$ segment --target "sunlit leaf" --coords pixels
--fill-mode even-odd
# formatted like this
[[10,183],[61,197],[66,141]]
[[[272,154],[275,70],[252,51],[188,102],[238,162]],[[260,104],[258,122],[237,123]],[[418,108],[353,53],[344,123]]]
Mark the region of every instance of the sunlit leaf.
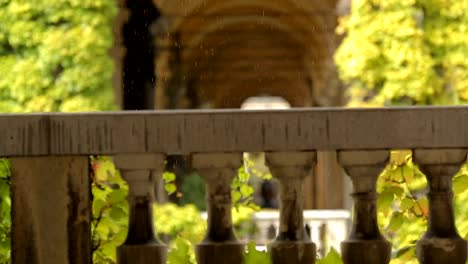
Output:
[[94,199],[93,204],[92,210],[93,212],[93,216],[96,217],[99,215],[103,208],[106,204],[106,202],[104,200],[100,199]]
[[399,212],[395,212],[393,213],[388,226],[387,228],[391,231],[396,231],[401,227],[404,222],[405,218],[403,214]]
[[167,172],[164,172],[162,176],[165,181],[165,182],[169,183],[175,181],[176,177],[175,173],[169,172],[165,171]]
[[429,208],[428,201],[426,197],[418,199],[413,207],[413,209],[416,215],[421,215],[425,217],[427,217],[429,213]]
[[193,257],[193,253],[191,247],[192,247],[191,242],[180,236],[178,236],[175,238],[173,250],[170,251],[168,255],[168,259],[167,263],[170,264],[196,264],[196,262],[194,258]]
[[402,172],[401,172],[403,177],[405,181],[410,182],[413,180],[414,176],[414,172],[413,168],[407,165],[403,166],[402,167]]
[[385,189],[379,194],[378,198],[377,203],[379,209],[383,210],[390,209],[395,197],[394,193],[389,189]]
[[115,221],[119,221],[125,218],[126,219],[128,215],[125,212],[122,208],[118,207],[112,207],[110,211],[109,216],[115,220]]
[[324,258],[317,261],[317,264],[343,264],[343,262],[339,253],[332,247],[329,252]]
[[401,210],[406,210],[411,208],[415,205],[415,201],[412,198],[406,197],[405,198],[401,200],[400,207]]
[[177,188],[175,184],[165,184],[164,187],[166,191],[168,194],[172,194],[176,192]]
[[109,193],[107,197],[107,201],[111,204],[114,204],[126,201],[127,197],[127,191],[123,189],[116,189]]
[[232,194],[232,200],[235,205],[242,197],[242,194],[241,193],[237,191],[233,191]]
[[252,241],[248,243],[247,247],[247,251],[244,255],[244,263],[247,264],[271,264],[271,261],[269,256],[267,252],[262,251],[258,251],[256,248],[255,242]]
[[254,191],[253,187],[252,187],[248,185],[243,185],[240,187],[240,191],[242,195],[242,196],[247,197],[253,194],[254,192]]
[[459,194],[467,190],[468,190],[468,175],[464,174],[458,176],[453,179],[453,189],[455,194]]
[[392,254],[393,256],[393,258],[400,258],[405,259],[409,257],[411,258],[411,255],[414,255],[416,249],[416,245],[412,245],[408,246],[401,248]]

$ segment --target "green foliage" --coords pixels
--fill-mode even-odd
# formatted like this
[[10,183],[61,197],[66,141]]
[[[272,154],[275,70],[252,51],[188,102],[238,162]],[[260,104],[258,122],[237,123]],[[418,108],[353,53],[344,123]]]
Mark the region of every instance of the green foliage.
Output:
[[182,183],[181,190],[181,194],[180,203],[181,205],[194,204],[199,210],[204,211],[206,210],[205,195],[205,184],[203,180],[196,172],[192,172],[191,174],[185,175]]
[[8,264],[12,260],[10,259],[11,247],[10,233],[11,229],[11,217],[10,213],[11,209],[10,186],[10,165],[7,159],[0,159],[0,263]]
[[[112,44],[112,23],[118,7],[113,1],[100,0],[86,1],[70,0],[0,0],[0,112],[67,111],[87,111],[115,109],[111,79],[113,67],[111,59],[108,54]],[[114,186],[104,184],[105,180],[97,179],[93,184],[93,195],[95,196],[93,216],[103,211],[98,225],[93,219],[93,230],[100,230],[93,235],[96,250],[95,258],[106,259],[115,254],[109,250],[110,244],[119,242],[106,242],[116,235],[116,227],[122,219],[124,207],[118,197],[123,190]],[[9,165],[5,160],[1,160],[0,169],[0,263],[8,263],[10,258],[10,231],[11,223],[10,214],[11,202],[9,192]],[[113,209],[115,204],[119,204],[118,209]]]
[[181,236],[177,236],[173,242],[172,245],[172,250],[169,252],[167,260],[167,264],[197,264],[196,260],[195,255],[193,251],[193,243],[186,239]]
[[233,205],[237,207],[237,206],[242,205],[249,206],[256,210],[261,209],[253,203],[253,195],[254,191],[253,187],[248,184],[250,178],[250,174],[246,170],[243,165],[238,171],[237,177],[234,178],[231,184]]
[[187,205],[182,207],[168,202],[167,204],[154,206],[156,229],[159,235],[173,239],[177,238],[179,236],[194,244],[198,243],[202,240],[206,230],[206,223],[201,217],[200,213],[194,205]]
[[[344,41],[335,55],[335,59],[341,79],[346,83],[350,106],[379,106],[402,105],[447,104],[468,103],[468,36],[467,32],[468,14],[462,10],[468,10],[468,1],[451,0],[353,0],[351,14],[341,19],[338,33],[346,33]],[[380,193],[378,201],[378,217],[381,230],[393,244],[393,263],[417,263],[415,252],[415,243],[427,229],[428,203],[425,193],[427,185],[426,179],[413,162],[409,151],[392,152],[392,160],[379,178],[378,189]],[[468,232],[468,222],[465,216],[468,211],[468,175],[466,165],[453,180],[455,200],[456,224],[462,236],[466,236]]]
[[468,102],[468,61],[464,58],[468,57],[468,36],[467,32],[468,14],[460,10],[468,10],[468,1],[450,0],[353,0],[351,15],[342,19],[338,31],[347,35],[335,55],[335,59],[341,79],[349,86],[348,91],[351,106],[365,106],[429,104],[451,104]]
[[113,101],[111,78],[113,67],[112,62],[108,54],[112,44],[112,22],[117,10],[117,6],[114,1],[98,0],[89,1],[65,0],[0,0],[0,112],[63,111],[90,111],[114,108]]
[[263,251],[258,251],[256,248],[255,243],[252,241],[248,243],[247,247],[247,251],[244,255],[244,263],[247,264],[258,264],[256,263],[265,264],[271,264],[271,261],[268,253]]
[[378,191],[380,192],[378,202],[378,218],[381,230],[392,243],[393,247],[393,258],[392,263],[409,262],[416,261],[415,250],[416,242],[421,236],[427,226],[428,204],[425,195],[425,191],[427,183],[425,176],[419,170],[416,165],[412,162],[411,151],[392,151],[390,162],[379,178],[378,183]]
[[92,204],[92,231],[93,253],[93,259],[94,263],[115,263],[116,257],[116,247],[123,243],[127,235],[128,217],[128,205],[127,201],[128,187],[126,183],[120,176],[117,170],[109,157],[92,157],[91,162],[93,170],[92,193],[93,197]]
[[172,194],[176,192],[177,190],[176,183],[175,185],[176,176],[174,173],[170,172],[164,172],[162,176],[163,179],[165,183],[164,187],[168,194]]
[[263,179],[267,180],[271,179],[271,174],[258,169],[259,165],[257,160],[251,159],[249,157],[244,155],[244,165],[238,169],[237,177],[235,177],[231,185],[233,205],[237,208],[240,205],[249,207],[256,211],[260,210],[260,207],[253,202],[253,195],[255,191],[253,187],[250,184],[251,177],[254,175]]
[[[418,263],[416,256],[416,242],[426,230],[429,211],[428,206],[428,201],[426,197],[427,185],[427,181],[425,177],[415,164],[412,162],[411,151],[392,151],[391,156],[391,160],[387,167],[382,173],[378,181],[378,190],[380,193],[378,201],[378,219],[381,230],[392,243],[393,247],[393,255],[392,264],[414,264]],[[466,164],[453,179],[453,186],[455,197],[455,211],[457,228],[462,236],[468,235],[468,222],[466,218],[466,212],[468,212],[468,168]]]
[[317,264],[343,264],[343,262],[339,253],[332,247],[330,250],[330,252],[322,259],[317,260]]

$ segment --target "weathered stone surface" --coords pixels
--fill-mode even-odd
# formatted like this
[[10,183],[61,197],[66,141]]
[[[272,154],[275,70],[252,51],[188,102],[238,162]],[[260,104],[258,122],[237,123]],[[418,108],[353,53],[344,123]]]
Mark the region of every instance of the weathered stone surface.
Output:
[[243,255],[245,248],[243,244],[238,241],[211,242],[210,242],[203,241],[197,245],[195,249],[197,259],[197,263],[202,264],[222,263],[225,264],[238,264],[243,263]]
[[163,111],[114,113],[66,114],[0,115],[0,137],[4,139],[0,145],[0,156],[75,155],[152,153],[181,154],[216,152],[295,151],[320,150],[362,150],[385,149],[434,148],[468,148],[468,136],[467,107],[429,107],[425,108],[360,109],[298,109],[275,111],[183,111],[167,112]]
[[418,164],[421,170],[426,176],[428,180],[429,190],[427,195],[429,202],[429,208],[428,227],[427,231],[417,243],[417,254],[419,262],[423,264],[451,263],[456,264],[464,264],[467,260],[467,241],[461,238],[455,225],[455,221],[453,204],[452,179],[466,160],[467,154],[467,149],[452,149],[426,150],[414,150],[413,160]]
[[131,154],[117,155],[113,158],[117,168],[119,168],[123,178],[126,180],[129,186],[129,193],[128,197],[129,203],[129,221],[128,234],[124,244],[118,247],[117,254],[119,264],[135,264],[158,263],[162,264],[166,262],[167,248],[164,244],[160,242],[154,229],[153,209],[154,197],[154,186],[156,179],[160,177],[165,167],[165,155],[147,153],[149,154]]
[[231,183],[236,174],[237,170],[242,164],[242,153],[217,153],[215,154],[195,154],[192,158],[192,162],[195,169],[200,173],[206,184],[206,198],[208,210],[208,223],[207,234],[201,243],[197,244],[196,249],[197,261],[201,264],[221,263],[232,264],[242,263],[244,247],[243,243],[239,242],[234,234],[231,211],[232,204],[231,191]]
[[89,181],[88,173],[89,169],[88,157],[37,157],[33,158],[15,158],[11,159],[12,165],[12,251],[13,263],[18,264],[74,264],[91,263],[91,245]]
[[390,155],[389,151],[340,151],[338,154],[338,159],[344,170],[351,179],[353,186],[353,191],[352,195],[354,203],[352,229],[348,239],[342,242],[341,246],[343,261],[347,264],[385,264],[389,263],[391,255],[391,245],[382,235],[379,230],[377,220],[377,207],[376,202],[377,198],[376,183],[378,177],[388,161]]
[[303,186],[304,178],[311,174],[316,163],[316,152],[272,152],[266,154],[266,161],[272,174],[280,183],[280,223],[278,235],[274,241],[268,245],[272,260],[274,264],[288,263],[293,264],[306,264],[315,263],[316,251],[316,247],[307,234],[304,227],[303,215],[304,193]]
[[149,263],[154,264],[166,264],[167,247],[163,245],[157,244],[147,244],[145,245],[124,245],[119,248],[117,254],[117,262],[120,264],[145,264]]

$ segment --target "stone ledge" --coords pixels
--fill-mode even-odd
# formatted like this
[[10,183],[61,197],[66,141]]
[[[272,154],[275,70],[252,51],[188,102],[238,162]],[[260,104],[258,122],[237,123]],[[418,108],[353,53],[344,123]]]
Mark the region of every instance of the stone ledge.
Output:
[[406,108],[347,109],[337,108],[303,108],[269,111],[218,110],[113,112],[68,114],[62,113],[34,114],[0,114],[0,157],[21,156],[123,154],[153,153],[178,154],[225,152],[294,151],[329,150],[372,150],[430,148],[468,148],[468,107],[416,107]]

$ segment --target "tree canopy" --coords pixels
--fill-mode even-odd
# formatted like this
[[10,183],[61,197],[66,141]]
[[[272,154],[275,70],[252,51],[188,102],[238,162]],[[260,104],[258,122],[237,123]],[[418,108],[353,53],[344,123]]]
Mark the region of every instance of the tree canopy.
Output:
[[113,69],[113,65],[109,53],[112,43],[112,23],[117,10],[116,1],[100,0],[0,0],[0,112],[64,111],[87,111],[109,109],[114,108],[113,94],[111,78]]
[[342,19],[338,31],[346,34],[343,42],[335,55],[335,59],[341,79],[348,85],[348,97],[352,106],[412,105],[429,104],[459,104],[468,102],[468,32],[468,1],[462,0],[353,0],[351,14]]

